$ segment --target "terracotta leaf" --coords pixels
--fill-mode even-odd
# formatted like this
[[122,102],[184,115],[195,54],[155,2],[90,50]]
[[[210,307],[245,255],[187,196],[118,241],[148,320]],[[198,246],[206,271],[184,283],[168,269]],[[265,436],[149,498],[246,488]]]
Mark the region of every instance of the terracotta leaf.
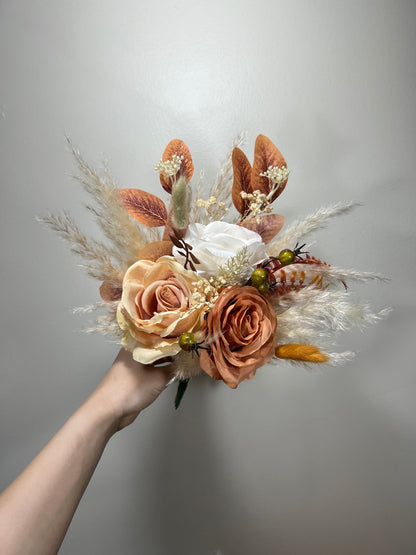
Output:
[[[268,138],[263,135],[259,135],[256,139],[252,175],[252,190],[258,190],[267,195],[273,187],[273,183],[266,177],[260,175],[260,173],[266,172],[270,166],[281,168],[283,166],[287,167],[285,159],[275,145]],[[273,202],[283,191],[287,182],[287,178],[279,187],[272,197],[271,202]]]
[[121,189],[119,192],[125,207],[132,218],[149,227],[155,227],[164,226],[167,221],[167,212],[165,204],[159,198],[152,194],[138,189]]
[[[173,155],[184,156],[179,170],[176,177],[183,175],[186,177],[186,181],[189,182],[192,177],[194,170],[192,159],[189,149],[183,141],[179,139],[172,139],[167,146],[163,154],[162,159],[165,162],[171,159]],[[163,188],[170,194],[172,189],[172,182],[170,177],[166,177],[161,174],[160,177],[160,181]]]
[[122,294],[122,288],[114,283],[110,281],[106,280],[101,284],[100,289],[100,296],[104,301],[109,302],[115,301],[120,299]]
[[252,171],[251,166],[246,156],[242,150],[237,147],[233,149],[232,156],[233,172],[234,178],[232,190],[232,200],[235,207],[240,214],[244,215],[247,211],[249,202],[241,197],[241,192],[243,191],[247,193],[251,192],[251,173]]
[[147,260],[156,261],[161,257],[167,255],[172,255],[172,251],[173,245],[171,241],[156,241],[148,244],[139,251],[138,259],[141,260],[145,259]]
[[252,218],[241,223],[240,225],[245,228],[254,231],[259,234],[262,238],[263,242],[267,244],[269,242],[273,239],[282,228],[284,224],[284,217],[280,215],[276,214],[268,214],[260,217],[260,221],[258,223],[256,218]]

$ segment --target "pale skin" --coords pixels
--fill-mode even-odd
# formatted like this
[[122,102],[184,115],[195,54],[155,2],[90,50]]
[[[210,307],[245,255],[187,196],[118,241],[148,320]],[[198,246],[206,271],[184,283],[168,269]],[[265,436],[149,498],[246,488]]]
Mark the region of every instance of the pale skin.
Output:
[[51,555],[57,553],[80,500],[110,438],[118,431],[132,423],[142,411],[154,401],[165,388],[171,378],[171,367],[156,368],[152,366],[145,366],[133,361],[131,354],[122,349],[101,383],[36,457],[0,496],[0,550],[3,555]]

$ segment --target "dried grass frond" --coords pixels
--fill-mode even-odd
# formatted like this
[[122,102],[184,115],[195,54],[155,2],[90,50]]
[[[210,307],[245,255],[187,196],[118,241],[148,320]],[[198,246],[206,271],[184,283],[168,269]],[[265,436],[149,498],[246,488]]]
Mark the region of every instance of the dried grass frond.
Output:
[[109,250],[113,258],[126,268],[136,261],[141,248],[150,241],[145,227],[134,221],[130,218],[119,195],[119,189],[113,180],[107,167],[104,166],[104,171],[101,176],[96,170],[89,166],[72,144],[69,138],[66,139],[82,176],[74,176],[82,185],[84,189],[92,198],[96,206],[87,205],[87,209],[94,215],[105,235],[111,242],[112,246]]
[[353,202],[339,203],[328,207],[323,207],[319,209],[311,215],[302,220],[296,221],[285,230],[282,231],[267,247],[267,252],[270,257],[277,256],[281,250],[299,241],[302,241],[305,236],[312,232],[325,227],[329,219],[350,212],[359,205]]
[[218,202],[226,202],[228,207],[231,207],[232,203],[231,196],[231,191],[233,183],[233,176],[232,153],[235,147],[241,148],[245,145],[247,137],[247,132],[242,132],[234,138],[231,149],[226,158],[222,164],[219,172],[209,192],[209,197],[213,196],[216,197]]
[[344,291],[334,291],[324,290],[313,287],[307,287],[302,290],[289,293],[278,299],[274,299],[273,306],[278,316],[279,323],[276,334],[278,344],[295,343],[316,344],[317,340],[326,341],[324,344],[330,345],[329,339],[334,332],[349,331],[354,328],[363,329],[369,325],[385,317],[390,313],[390,308],[374,313],[368,303],[356,302],[351,294]]
[[[223,220],[235,223],[240,219],[240,215],[236,214],[232,202],[231,193],[233,182],[232,152],[235,147],[242,148],[246,142],[247,132],[242,132],[234,138],[230,151],[222,164],[213,184],[210,188],[207,194],[207,198],[216,197],[216,205],[220,208],[215,216],[208,214],[206,210],[199,206],[194,202],[190,215],[191,221],[200,223],[206,225],[213,220]],[[204,199],[203,182],[204,175],[201,171],[197,189],[196,199]]]
[[[346,269],[330,266],[323,265],[317,267],[315,271],[324,277],[327,282],[333,284],[341,282],[346,283],[351,281],[355,282],[364,283],[370,281],[374,281],[387,282],[389,279],[379,274],[372,272],[359,271],[352,269]],[[311,268],[315,268],[312,265]]]
[[82,329],[82,333],[100,333],[113,339],[120,343],[124,332],[120,328],[117,322],[115,312],[97,317],[91,324],[91,325]]
[[107,280],[112,281],[117,285],[121,285],[124,273],[121,269],[114,266],[111,259],[111,254],[106,246],[102,243],[87,238],[68,214],[65,212],[60,216],[49,214],[48,216],[40,217],[37,219],[45,224],[71,245],[71,251],[86,261],[82,266],[86,269],[89,275],[101,281]]
[[76,307],[72,309],[72,314],[83,314],[90,313],[94,312],[98,310],[110,308],[112,310],[116,311],[119,301],[107,302],[108,301],[103,301],[92,304],[80,307]]

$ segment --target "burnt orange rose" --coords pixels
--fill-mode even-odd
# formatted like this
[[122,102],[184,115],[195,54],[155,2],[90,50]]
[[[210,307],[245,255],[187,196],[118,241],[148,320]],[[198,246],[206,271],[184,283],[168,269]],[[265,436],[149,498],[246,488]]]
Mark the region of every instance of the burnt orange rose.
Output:
[[214,379],[222,380],[230,387],[234,389],[243,381],[252,378],[259,367],[266,363],[273,357],[276,346],[275,333],[277,325],[276,315],[270,303],[254,287],[246,286],[229,289],[221,294],[213,307],[208,313],[206,321],[206,334],[209,345],[209,351],[202,351],[200,360],[201,368]]

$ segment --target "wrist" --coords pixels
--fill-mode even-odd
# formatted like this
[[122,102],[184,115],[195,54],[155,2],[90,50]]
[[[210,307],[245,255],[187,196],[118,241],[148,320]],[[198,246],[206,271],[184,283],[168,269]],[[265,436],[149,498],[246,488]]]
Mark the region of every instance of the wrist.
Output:
[[120,421],[123,417],[122,411],[110,396],[105,394],[102,388],[97,388],[86,400],[79,409],[87,421],[108,440],[119,430]]

